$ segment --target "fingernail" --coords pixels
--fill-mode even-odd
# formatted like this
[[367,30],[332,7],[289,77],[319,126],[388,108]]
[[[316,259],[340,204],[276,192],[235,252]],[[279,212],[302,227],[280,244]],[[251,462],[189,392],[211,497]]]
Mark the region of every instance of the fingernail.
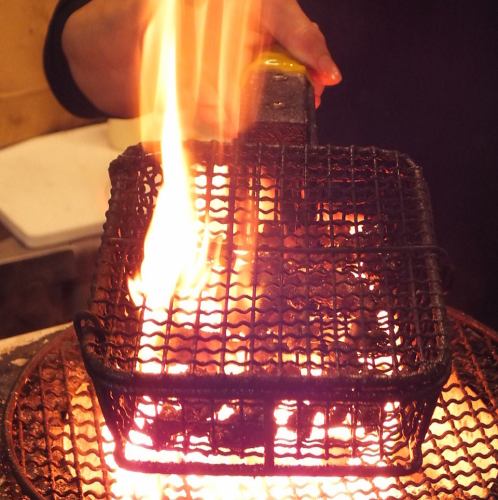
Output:
[[335,63],[333,61],[330,56],[325,54],[319,58],[318,63],[318,68],[320,72],[331,84],[335,84],[340,82],[342,78],[341,74]]

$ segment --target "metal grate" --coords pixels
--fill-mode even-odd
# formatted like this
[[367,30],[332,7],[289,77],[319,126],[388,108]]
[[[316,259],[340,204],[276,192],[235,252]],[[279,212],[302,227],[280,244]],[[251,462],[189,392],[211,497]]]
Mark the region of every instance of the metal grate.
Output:
[[98,404],[94,388],[84,369],[76,339],[71,331],[62,334],[44,348],[26,367],[15,388],[7,405],[5,427],[7,451],[24,493],[33,498],[132,498],[225,498],[229,490],[231,497],[243,499],[280,498],[366,498],[370,499],[401,498],[425,499],[432,498],[495,498],[498,494],[497,484],[498,472],[498,409],[497,404],[498,382],[497,370],[498,334],[454,311],[450,311],[454,333],[451,340],[453,364],[452,373],[441,394],[422,448],[423,462],[421,470],[413,474],[399,477],[352,478],[302,478],[298,477],[276,478],[224,478],[167,475],[163,476],[145,476],[116,468],[112,455],[113,445]]
[[[159,472],[262,475],[359,474],[363,475],[408,473],[420,466],[422,440],[449,367],[444,311],[427,191],[420,169],[403,154],[374,148],[207,144],[189,143],[193,195],[198,202],[198,241],[208,241],[207,269],[200,292],[178,290],[160,313],[151,309],[143,297],[132,300],[129,280],[137,274],[143,257],[143,242],[162,179],[159,155],[146,153],[140,146],[130,148],[111,164],[112,194],[106,220],[90,310],[78,316],[76,324],[87,369],[91,375],[107,423],[116,441],[116,460],[136,470]],[[166,236],[168,245],[175,245],[174,234]]]

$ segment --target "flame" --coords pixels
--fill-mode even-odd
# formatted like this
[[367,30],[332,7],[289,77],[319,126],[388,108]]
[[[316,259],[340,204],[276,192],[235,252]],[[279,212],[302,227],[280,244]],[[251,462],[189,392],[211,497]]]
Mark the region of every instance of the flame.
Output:
[[[181,112],[179,117],[184,137],[190,138],[227,140],[236,137],[243,125],[240,114],[241,110],[247,108],[245,87],[250,64],[262,49],[266,39],[261,22],[262,0],[206,0],[190,1],[169,0],[156,3],[155,12],[145,34],[142,55],[142,66],[140,78],[140,104],[142,116],[142,140],[158,140],[157,130],[164,130],[164,118],[165,94],[170,93],[171,87],[165,87],[164,71],[166,67],[174,69],[177,103]],[[251,107],[257,106],[258,95],[250,95]],[[176,66],[172,66],[172,58],[176,56]],[[172,53],[173,45],[173,41],[177,51]]]
[[[435,491],[452,491],[456,477],[462,489],[459,497],[488,498],[491,492],[482,486],[493,479],[496,448],[498,444],[498,431],[492,409],[453,372],[444,389],[422,448],[425,463],[421,472],[399,478],[379,477],[368,479],[352,477],[272,477],[264,478],[183,476],[173,475],[145,474],[119,468],[113,458],[115,443],[101,415],[96,420],[88,382],[83,382],[73,393],[70,404],[72,418],[68,418],[62,433],[62,442],[54,443],[54,450],[63,450],[65,461],[73,478],[79,475],[85,478],[80,484],[84,498],[105,495],[101,459],[103,454],[107,466],[113,498],[128,499],[160,500],[164,498],[185,498],[185,491],[193,491],[195,498],[212,499],[236,498],[245,499],[332,498],[337,499],[402,498],[398,486],[405,488],[410,497],[419,497],[422,491],[427,491],[431,479],[437,482],[432,486]],[[312,434],[319,439],[326,432],[336,440],[348,440],[351,432],[346,418],[343,426],[335,426],[325,430],[324,414],[319,412],[314,417]],[[283,401],[274,412],[276,423],[280,426],[286,425],[291,415],[292,401]],[[224,405],[219,412],[222,419],[230,416],[230,407]],[[385,408],[386,412],[395,411],[396,405],[388,402]],[[375,451],[368,460],[373,462],[378,456]],[[367,432],[357,427],[356,433]],[[354,463],[358,459],[350,458],[349,463]],[[379,490],[373,494],[372,485]],[[292,438],[292,431],[286,436]]]
[[144,244],[144,257],[140,272],[140,284],[134,283],[147,298],[147,304],[155,309],[162,307],[167,304],[181,277],[188,285],[189,267],[192,263],[198,264],[198,246],[196,230],[196,213],[190,195],[190,182],[181,131],[176,80],[177,50],[175,22],[177,15],[177,2],[173,0],[162,1],[164,8],[163,20],[164,24],[164,34],[160,51],[158,85],[165,89],[162,106],[164,110],[161,145],[164,174],[164,181],[157,198],[154,214]]
[[[222,315],[212,297],[205,293],[211,272],[220,267],[218,261],[224,232],[218,221],[209,221],[209,211],[227,209],[220,200],[226,190],[227,166],[215,166],[210,194],[217,195],[209,208],[199,194],[205,193],[207,184],[205,176],[190,177],[190,166],[183,147],[186,138],[205,133],[197,128],[206,125],[219,140],[233,137],[238,131],[245,68],[260,49],[263,39],[259,25],[260,0],[207,0],[196,2],[182,2],[178,0],[165,0],[159,3],[144,36],[141,81],[142,137],[144,141],[157,136],[157,130],[161,130],[161,149],[163,181],[156,199],[156,204],[144,243],[144,254],[140,269],[127,283],[134,304],[144,309],[137,370],[152,373],[176,370],[174,362],[165,367],[162,350],[167,320],[194,324],[199,302],[202,298],[203,309],[200,320],[213,325],[221,323]],[[249,257],[240,253],[235,264],[241,269],[249,263]],[[240,358],[229,368],[232,373],[239,372]],[[168,311],[174,299],[176,312],[172,317]],[[206,327],[205,332],[215,331],[217,326]]]
[[[218,222],[209,221],[205,202],[199,194],[206,189],[207,179],[201,176],[192,180],[189,174],[190,166],[182,144],[190,134],[196,119],[215,122],[219,139],[231,134],[240,121],[234,110],[240,108],[240,84],[251,40],[250,20],[254,19],[255,1],[209,0],[202,2],[181,2],[177,0],[163,0],[146,32],[144,42],[144,66],[142,72],[142,108],[154,110],[154,119],[144,123],[144,137],[150,137],[150,128],[160,128],[163,183],[159,190],[153,215],[144,243],[144,255],[139,272],[128,281],[129,293],[135,304],[143,309],[142,333],[136,369],[142,372],[180,374],[188,372],[189,364],[181,362],[166,363],[162,356],[166,323],[173,318],[177,324],[194,324],[200,299],[203,305],[200,321],[205,326],[199,343],[209,341],[209,333],[217,331],[222,319],[214,294],[210,273],[219,266],[220,248],[223,242],[218,235],[227,231]],[[316,409],[308,438],[302,440],[289,424],[291,415],[296,413],[297,401],[283,401],[275,409],[274,416],[277,428],[274,447],[277,465],[295,464],[312,465],[324,464],[323,447],[315,444],[327,438],[336,441],[338,453],[344,453],[344,464],[383,464],[381,454],[376,433],[361,426],[353,427],[351,414],[347,412],[342,422],[327,427],[324,412]],[[236,455],[206,455],[194,450],[209,451],[211,446],[208,434],[187,436],[194,451],[180,452],[185,438],[180,433],[173,437],[173,450],[156,449],[146,429],[160,415],[162,403],[145,396],[138,402],[134,418],[134,427],[129,433],[124,455],[130,460],[163,462],[197,461],[211,463],[249,463]],[[108,429],[104,428],[106,460],[115,477],[115,495],[125,498],[162,498],[176,480],[169,477],[139,474],[117,468],[112,457],[114,444]],[[201,488],[203,498],[219,498],[219,480],[208,477],[189,476],[188,482]],[[225,374],[237,375],[244,370],[246,351],[234,349],[226,354]],[[384,441],[391,439],[389,429],[397,427],[398,401],[385,404]],[[302,376],[322,376],[322,359],[318,353],[312,353],[310,367],[300,362]],[[266,483],[265,491],[279,499],[287,496],[285,478],[273,478]],[[226,191],[227,166],[216,166],[212,181],[213,193]],[[236,492],[247,488],[253,498],[261,495],[261,481],[246,482],[229,478]],[[345,482],[337,481],[335,489],[344,483],[344,495],[354,498],[366,480],[350,478]],[[364,216],[345,215],[350,235],[362,233]],[[355,438],[364,444],[365,453],[355,457],[344,452],[348,442]],[[239,272],[251,263],[250,249],[238,252],[234,268]],[[395,360],[391,357],[366,362],[369,369],[389,370]],[[224,404],[214,416],[220,422],[228,419],[236,412],[230,404]],[[320,488],[312,478],[303,478],[303,488],[309,496]],[[379,329],[388,329],[388,313],[382,310],[378,314]],[[213,210],[225,210],[223,196],[215,196]],[[305,449],[306,457],[297,459],[288,455],[295,454],[298,446]],[[261,460],[263,448],[253,448],[254,461]],[[359,267],[356,278],[369,278]],[[243,333],[238,332],[234,344],[244,340]],[[375,478],[381,484],[389,485],[389,479]],[[209,85],[214,82],[214,95],[208,95]],[[176,301],[176,313],[170,313],[172,301]],[[150,81],[156,83],[153,90],[147,85]],[[187,66],[179,58],[180,49]],[[186,333],[198,334],[191,327]],[[235,333],[227,331],[228,340]],[[266,220],[263,210],[260,221]],[[226,309],[231,311],[230,299]],[[213,243],[218,250],[212,253]]]
[[[159,354],[161,339],[157,327],[167,319],[166,307],[180,282],[186,288],[192,281],[192,270],[199,270],[203,264],[202,254],[199,250],[196,212],[190,195],[190,184],[178,109],[177,74],[177,35],[176,24],[179,14],[179,6],[176,0],[165,0],[159,4],[156,14],[149,26],[144,37],[144,60],[142,72],[142,87],[146,89],[144,78],[156,75],[156,90],[150,94],[144,90],[143,96],[153,95],[153,106],[160,118],[160,126],[162,131],[161,150],[164,180],[157,197],[155,209],[144,243],[144,255],[140,270],[128,283],[130,294],[136,305],[145,307],[138,369],[158,374],[161,370],[161,360]],[[151,126],[150,122],[144,122],[144,127]],[[142,108],[147,99],[142,97]]]

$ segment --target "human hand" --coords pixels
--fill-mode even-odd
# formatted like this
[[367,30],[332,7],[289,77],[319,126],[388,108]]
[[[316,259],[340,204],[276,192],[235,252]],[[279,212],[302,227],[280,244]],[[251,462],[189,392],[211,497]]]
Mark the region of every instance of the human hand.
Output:
[[262,27],[294,57],[308,67],[309,73],[312,79],[315,92],[315,99],[317,107],[320,103],[320,99],[325,86],[338,84],[342,79],[341,74],[328,49],[325,38],[316,23],[312,22],[303,11],[296,0],[271,0],[263,3],[262,20]]
[[[240,81],[245,66],[251,62],[262,47],[275,39],[295,57],[309,68],[318,104],[325,85],[340,83],[341,75],[327,48],[325,40],[317,25],[307,18],[296,0],[186,0],[179,3],[190,26],[183,38],[179,76],[182,108],[191,121],[199,119],[210,125],[233,121],[234,109],[240,105]],[[74,79],[86,96],[102,111],[113,116],[137,116],[141,110],[139,88],[143,38],[151,21],[156,18],[162,0],[93,0],[69,17],[63,33],[63,45]],[[249,20],[245,30],[242,26],[242,18]],[[195,62],[202,63],[200,68]]]
[[[339,83],[342,77],[328,50],[325,39],[318,26],[307,17],[296,0],[198,0],[194,2],[185,2],[193,9],[186,18],[194,20],[202,5],[208,6],[203,12],[205,21],[193,31],[204,33],[197,42],[197,48],[184,41],[185,53],[192,56],[183,58],[183,65],[180,71],[182,82],[180,86],[181,109],[188,115],[190,109],[192,118],[185,121],[195,125],[194,135],[200,130],[223,139],[235,138],[241,127],[239,112],[242,107],[257,106],[257,96],[250,96],[252,102],[241,106],[242,100],[249,97],[244,94],[246,69],[262,50],[271,46],[275,40],[295,58],[306,65],[314,87],[316,107],[320,104],[320,99],[325,86]],[[198,67],[192,66],[192,61],[197,61]],[[191,41],[196,37],[186,36]]]

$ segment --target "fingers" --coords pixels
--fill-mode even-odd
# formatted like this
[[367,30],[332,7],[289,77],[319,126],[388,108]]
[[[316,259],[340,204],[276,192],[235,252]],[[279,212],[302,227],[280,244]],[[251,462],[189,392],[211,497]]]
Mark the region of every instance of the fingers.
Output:
[[318,98],[323,90],[323,85],[334,85],[339,83],[342,78],[341,74],[336,64],[333,60],[327,47],[325,39],[318,26],[309,19],[302,10],[296,0],[273,0],[265,2],[263,9],[263,20],[264,26],[275,39],[281,44],[295,57],[311,69],[312,77],[316,89],[318,85]]

